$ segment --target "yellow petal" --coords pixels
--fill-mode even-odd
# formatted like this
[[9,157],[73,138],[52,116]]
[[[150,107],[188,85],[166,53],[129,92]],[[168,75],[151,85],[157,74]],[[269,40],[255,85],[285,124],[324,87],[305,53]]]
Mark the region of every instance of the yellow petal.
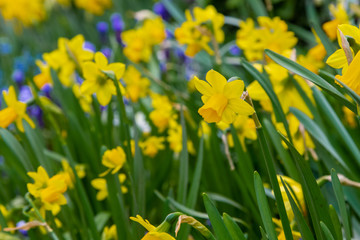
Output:
[[240,98],[242,95],[244,88],[244,82],[240,80],[234,80],[236,81],[227,82],[224,88],[224,95],[228,98]]
[[105,68],[108,64],[108,61],[104,54],[101,52],[96,52],[95,55],[95,61],[97,65],[101,68]]
[[[342,24],[338,26],[339,30],[343,31],[342,32],[345,36],[349,36],[353,38],[359,45],[360,43],[360,32],[359,28],[356,27],[352,25],[348,24]],[[341,46],[341,43],[338,45]],[[338,40],[339,42],[339,38],[338,36]]]
[[202,80],[200,80],[195,76],[193,80],[196,88],[202,95],[209,96],[213,95],[215,93],[213,88],[206,82]]
[[110,101],[112,96],[112,93],[106,88],[103,87],[101,88],[96,91],[96,95],[99,102],[102,106],[106,106]]
[[218,72],[212,69],[213,70],[208,71],[207,76],[206,74],[206,79],[210,84],[216,93],[223,93],[224,86],[226,85],[227,81],[223,75],[222,75]]
[[345,53],[343,49],[339,49],[336,51],[330,56],[329,57],[326,62],[329,65],[334,68],[342,68],[347,65],[347,59]]
[[241,115],[250,115],[254,113],[255,112],[253,108],[246,102],[245,101],[240,99],[241,98],[234,98],[229,100],[228,107],[235,112]]

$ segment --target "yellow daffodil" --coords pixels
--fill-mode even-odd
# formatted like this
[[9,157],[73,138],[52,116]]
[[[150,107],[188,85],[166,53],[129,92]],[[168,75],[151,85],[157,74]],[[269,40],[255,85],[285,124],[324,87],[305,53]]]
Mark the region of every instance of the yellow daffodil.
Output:
[[299,209],[303,212],[305,213],[306,212],[306,208],[305,201],[302,189],[301,184],[290,178],[286,176],[279,176],[278,174],[277,178],[280,188],[286,211],[288,216],[289,221],[292,222],[294,219],[294,215],[289,198],[287,196],[285,188],[281,181],[282,177],[283,181],[291,187],[291,191],[288,186],[286,186],[291,194],[292,197],[297,204]]
[[144,154],[144,155],[148,156],[152,158],[156,156],[159,151],[159,150],[163,150],[165,149],[164,140],[165,142],[165,137],[149,136],[146,140],[139,143],[139,146],[142,150]]
[[212,56],[214,52],[208,44],[221,43],[224,41],[224,33],[221,28],[224,24],[224,16],[216,11],[215,6],[210,5],[203,9],[197,6],[193,10],[193,17],[188,9],[185,13],[186,20],[181,26],[175,30],[175,36],[178,42],[183,45],[187,45],[186,49],[185,54],[190,57],[194,57],[199,51],[204,50]]
[[349,18],[344,7],[342,3],[338,3],[336,7],[334,4],[330,4],[329,7],[330,13],[333,15],[334,19],[323,24],[323,28],[324,30],[331,40],[335,40],[337,35],[337,31],[338,25],[343,24],[348,24],[349,22]]
[[72,85],[74,81],[75,77],[75,69],[81,69],[84,62],[92,60],[93,56],[93,53],[83,48],[85,40],[83,35],[78,35],[71,39],[63,38],[58,38],[58,49],[55,50],[49,53],[44,53],[43,58],[50,67],[57,71],[58,76],[60,81],[63,85],[68,87]]
[[[103,178],[97,178],[91,181],[91,185],[97,190],[98,190],[96,197],[97,200],[100,201],[104,200],[108,195],[107,184],[105,179]],[[121,184],[125,182],[126,178],[126,175],[122,173],[118,175],[119,181]],[[122,193],[127,193],[128,191],[127,187],[126,187],[122,185],[121,188]]]
[[5,128],[7,128],[11,123],[15,122],[16,125],[18,129],[22,132],[24,132],[23,120],[24,120],[29,123],[29,124],[32,128],[36,127],[34,123],[26,113],[26,103],[25,103],[18,101],[16,95],[15,90],[13,86],[10,86],[7,93],[4,89],[3,94],[3,96],[7,106],[6,108],[0,111],[0,127]]
[[117,233],[116,225],[115,224],[109,227],[107,226],[105,226],[101,239],[102,240],[118,240]]
[[150,119],[157,128],[160,133],[164,131],[169,125],[170,121],[175,117],[173,112],[173,108],[172,104],[168,98],[167,96],[154,93],[151,94],[152,102],[152,107],[155,109],[149,114]]
[[72,89],[75,96],[79,101],[79,103],[84,112],[89,113],[90,113],[92,109],[91,104],[92,104],[92,100],[91,95],[83,94],[80,89],[80,85],[76,84],[74,84]]
[[67,185],[65,181],[64,176],[60,174],[55,175],[50,178],[44,168],[42,166],[38,167],[37,172],[28,172],[28,174],[35,182],[27,184],[28,192],[33,196],[40,199],[43,206],[41,207],[46,210],[50,210],[55,216],[60,210],[60,206],[67,203],[66,199],[63,195],[67,189]]
[[[274,218],[272,219],[276,226],[276,228],[275,229],[278,234],[277,239],[280,240],[286,240],[285,234],[283,228],[282,223],[280,219],[276,219]],[[300,232],[293,230],[292,231],[292,235],[294,240],[301,240],[301,236]]]
[[360,67],[359,69],[360,63],[360,52],[358,52],[350,64],[345,73],[341,76],[337,75],[336,77],[354,91],[359,95],[360,95]]
[[127,58],[133,62],[137,63],[141,61],[148,62],[150,58],[152,51],[153,46],[161,43],[166,37],[165,30],[165,26],[161,18],[158,17],[154,19],[146,19],[141,27],[134,29],[129,30],[122,33],[122,39],[125,45],[124,50],[124,54]]
[[122,147],[120,147],[120,146],[110,150],[106,150],[103,155],[102,160],[102,164],[107,167],[108,167],[108,170],[101,174],[100,176],[103,176],[112,171],[111,173],[114,174],[116,173],[122,168],[126,161],[126,155]]
[[167,233],[162,231],[162,229],[158,228],[157,228],[149,223],[149,221],[145,219],[145,220],[139,215],[135,216],[137,217],[130,217],[131,220],[137,222],[143,226],[148,232],[141,240],[175,240],[175,238],[171,236],[171,235]]
[[250,115],[254,113],[254,110],[248,103],[241,99],[244,89],[244,82],[240,80],[236,80],[228,82],[223,75],[213,70],[211,70],[207,73],[206,78],[207,82],[200,80],[195,76],[195,85],[198,91],[203,95],[202,100],[204,104],[198,111],[205,121],[209,123],[222,121],[226,123],[232,123],[237,115],[237,114],[244,115]]
[[126,93],[127,97],[131,99],[132,102],[137,102],[139,98],[142,98],[146,96],[149,90],[150,82],[149,78],[143,77],[142,77],[140,72],[133,66],[131,64],[126,70],[123,79],[126,85]]
[[[255,140],[257,139],[256,128],[255,124],[253,120],[247,116],[238,115],[235,120],[233,124],[236,130],[237,134],[237,135],[244,150],[246,150],[245,143],[245,139]],[[231,134],[229,134],[228,137],[228,143],[230,147],[233,147],[234,145],[233,139]]]
[[109,73],[118,80],[124,75],[125,65],[121,63],[114,63],[108,64],[107,58],[100,52],[95,53],[95,62],[89,61],[84,64],[83,68],[83,72],[85,80],[82,84],[80,89],[83,94],[91,94],[96,93],[97,98],[99,102],[102,106],[106,106],[110,102],[112,95],[116,95],[116,88],[113,79],[109,78]]
[[[63,170],[63,171],[59,173],[57,173],[62,175],[65,182],[68,187],[72,189],[74,187],[75,177],[74,173],[71,167],[67,161],[66,160],[62,160],[61,163]],[[85,177],[85,173],[86,175],[84,168],[86,167],[82,164],[77,164],[75,167],[76,172],[79,178],[81,179]]]
[[240,28],[237,33],[237,38],[236,42],[239,47],[243,50],[246,57],[249,61],[264,60],[264,50],[269,49],[278,53],[283,54],[293,48],[297,42],[297,38],[295,37],[293,32],[288,31],[288,27],[286,23],[278,17],[272,18],[262,16],[258,18],[259,28],[255,28],[255,24],[252,19],[248,19],[245,21],[240,22]]
[[112,6],[112,0],[75,0],[74,2],[76,7],[84,9],[86,11],[95,15],[103,15],[104,11]]
[[34,81],[37,87],[40,89],[46,84],[48,84],[52,85],[53,82],[52,81],[50,67],[47,63],[37,59],[36,64],[40,70],[40,73],[35,76],[34,77]]
[[0,0],[0,11],[3,18],[8,21],[14,20],[19,22],[26,27],[33,25],[45,19],[46,15],[45,7],[43,0],[30,0],[32,1],[24,0]]

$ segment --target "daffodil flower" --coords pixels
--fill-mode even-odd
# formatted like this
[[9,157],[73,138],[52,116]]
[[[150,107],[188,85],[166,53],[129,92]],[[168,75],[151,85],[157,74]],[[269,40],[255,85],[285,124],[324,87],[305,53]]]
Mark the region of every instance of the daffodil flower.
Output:
[[84,63],[83,68],[83,72],[85,80],[81,85],[80,89],[83,94],[91,94],[96,93],[97,98],[99,102],[102,106],[106,106],[110,102],[112,95],[116,95],[116,89],[115,85],[113,81],[109,76],[111,74],[118,80],[124,75],[125,65],[121,63],[114,63],[108,64],[108,59],[100,52],[95,53],[95,62],[89,61]]
[[16,125],[21,132],[24,132],[23,120],[27,121],[32,128],[36,127],[34,123],[31,119],[26,113],[26,103],[25,103],[18,101],[16,95],[15,90],[13,86],[9,86],[8,92],[4,91],[3,92],[3,96],[7,106],[6,108],[0,111],[0,127],[5,128],[7,128],[11,123],[15,122]]
[[211,70],[207,73],[206,78],[207,82],[200,80],[195,76],[195,86],[199,92],[203,95],[202,100],[204,104],[198,111],[205,121],[209,123],[222,121],[226,123],[231,123],[234,121],[237,114],[244,115],[250,115],[254,113],[254,110],[248,103],[241,99],[244,89],[244,82],[240,80],[228,81],[219,73],[213,70]]
[[163,232],[161,228],[159,228],[161,225],[157,228],[149,223],[149,221],[145,219],[145,220],[139,215],[135,216],[137,217],[130,217],[131,220],[137,222],[147,229],[148,233],[140,240],[174,240],[176,239],[169,234],[165,232]]
[[107,167],[108,167],[108,170],[101,174],[100,175],[100,176],[104,176],[109,172],[112,170],[112,172],[110,173],[114,174],[120,170],[122,168],[126,161],[126,155],[123,149],[119,145],[119,147],[109,150],[105,151],[102,158],[102,164]]

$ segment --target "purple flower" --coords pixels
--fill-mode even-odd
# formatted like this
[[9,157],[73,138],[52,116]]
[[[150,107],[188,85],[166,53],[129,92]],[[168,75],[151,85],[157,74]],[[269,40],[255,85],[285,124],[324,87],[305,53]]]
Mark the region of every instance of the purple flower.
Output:
[[100,34],[101,35],[103,36],[107,34],[109,29],[108,23],[103,21],[99,22],[98,22],[96,26],[97,30]]
[[163,3],[159,2],[155,3],[153,7],[153,11],[158,15],[162,17],[164,20],[168,20],[170,17],[170,15]]
[[236,56],[240,55],[242,51],[241,50],[240,48],[235,45],[232,45],[229,49],[229,53],[234,56]]
[[121,14],[117,13],[113,13],[115,14],[112,14],[110,18],[111,24],[113,31],[118,32],[122,32],[124,28],[124,22],[122,18]]
[[[20,227],[26,224],[27,223],[23,220],[20,221],[16,223],[16,227]],[[28,234],[26,230],[20,229],[19,231],[22,235],[26,237],[27,235],[28,237]]]
[[96,48],[94,44],[88,41],[85,41],[83,45],[83,48],[90,51],[95,52],[96,50]]
[[22,102],[26,102],[30,101],[33,97],[33,95],[29,86],[25,85],[23,86],[21,86],[19,90],[19,100]]
[[12,79],[18,84],[22,83],[24,81],[25,77],[24,72],[18,69],[15,69],[13,73],[12,74]]
[[52,90],[52,86],[49,84],[45,84],[42,88],[41,90],[46,97],[51,98],[51,94],[50,96]]
[[110,58],[112,54],[112,50],[110,48],[106,47],[105,47],[101,49],[101,52],[109,59]]

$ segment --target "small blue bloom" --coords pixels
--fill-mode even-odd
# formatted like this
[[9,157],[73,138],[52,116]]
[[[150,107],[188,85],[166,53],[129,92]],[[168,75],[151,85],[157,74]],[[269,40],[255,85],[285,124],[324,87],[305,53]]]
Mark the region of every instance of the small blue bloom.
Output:
[[170,15],[166,8],[162,2],[159,2],[155,3],[153,7],[153,11],[158,15],[162,17],[164,20],[168,20],[170,17]]
[[50,84],[46,83],[42,88],[41,90],[46,97],[51,98],[51,94],[50,96],[52,90],[52,86]]
[[99,22],[98,22],[96,26],[97,30],[100,34],[101,35],[103,36],[107,34],[109,29],[108,23],[103,21]]
[[109,60],[112,54],[112,50],[110,48],[106,47],[105,47],[101,49],[101,51]]
[[232,45],[229,49],[229,53],[234,56],[236,56],[240,55],[242,51],[241,50],[238,46],[234,45]]
[[15,69],[12,74],[12,79],[18,84],[22,83],[25,79],[25,75],[24,72],[19,69]]
[[[20,221],[16,223],[16,227],[20,227],[26,224],[27,223],[23,220]],[[28,231],[21,229],[19,231],[22,235],[26,237],[27,235],[28,237]]]
[[19,90],[19,100],[22,102],[27,102],[33,98],[33,95],[29,86],[25,85],[23,86],[21,86]]
[[122,32],[124,29],[124,22],[122,18],[121,14],[117,13],[113,13],[115,14],[112,14],[110,18],[111,24],[113,31],[118,32]]
[[94,44],[88,41],[85,41],[83,45],[83,48],[90,51],[95,52],[96,50],[96,48]]
[[0,44],[0,55],[6,55],[11,54],[12,50],[12,46],[11,44],[7,42],[1,41]]

